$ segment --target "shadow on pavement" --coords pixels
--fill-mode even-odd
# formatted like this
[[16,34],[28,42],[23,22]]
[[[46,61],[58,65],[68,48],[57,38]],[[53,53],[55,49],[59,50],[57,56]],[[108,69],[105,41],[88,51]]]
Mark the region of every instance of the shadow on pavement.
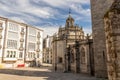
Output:
[[[0,73],[4,74],[15,75],[22,76],[37,77],[45,77],[44,80],[96,80],[95,78],[89,76],[81,75],[76,74],[78,75],[74,75],[71,73],[66,73],[56,72],[50,70],[52,69],[49,69],[50,71],[41,71],[38,69],[40,71],[34,70],[24,70],[20,69],[22,70],[16,69],[0,69]],[[81,76],[81,79],[80,78],[79,76]]]

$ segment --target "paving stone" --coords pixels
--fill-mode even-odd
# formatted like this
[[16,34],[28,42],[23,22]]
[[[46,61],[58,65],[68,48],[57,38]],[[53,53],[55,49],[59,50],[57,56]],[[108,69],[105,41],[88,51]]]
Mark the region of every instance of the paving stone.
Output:
[[47,67],[43,68],[44,67],[40,68],[21,68],[7,69],[0,69],[0,80],[14,80],[12,79],[17,80],[98,80],[97,78],[93,77],[83,74],[66,73],[64,73],[57,71],[55,72],[51,70],[51,67]]

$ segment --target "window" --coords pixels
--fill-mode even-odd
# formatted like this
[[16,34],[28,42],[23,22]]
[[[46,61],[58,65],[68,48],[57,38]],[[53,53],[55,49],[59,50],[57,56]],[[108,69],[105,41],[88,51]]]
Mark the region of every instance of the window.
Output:
[[36,55],[32,52],[31,56],[32,54],[32,58],[36,57],[34,56]]
[[10,52],[8,50],[7,52],[7,56],[5,57],[9,57],[10,56]]
[[15,59],[16,55],[16,51],[14,51],[13,56]]
[[29,32],[28,30],[29,35],[37,36],[36,35],[36,30],[33,28],[29,27]]
[[13,51],[11,51],[10,55],[10,59],[11,57],[12,59]]
[[28,46],[28,50],[34,51],[35,49],[35,43],[29,43]]
[[32,42],[36,42],[36,36],[30,35],[29,34],[29,39],[28,40]]
[[19,58],[22,58],[23,56],[23,52],[19,52]]
[[7,53],[6,57],[9,58],[15,58],[16,56],[16,51],[7,51]]
[[18,40],[18,33],[16,32],[8,31],[8,37],[9,39]]
[[19,30],[19,25],[15,23],[10,22],[8,28],[8,36],[7,34],[8,38],[8,39],[17,40],[18,40],[19,36],[18,32]]
[[85,61],[85,50],[82,46],[81,51],[81,63],[83,63],[84,65]]
[[28,52],[28,58],[30,58],[30,52]]
[[15,40],[9,40],[8,38],[7,43],[7,48],[12,49],[17,49],[17,41]]
[[18,24],[10,22],[9,25],[9,31],[13,31],[17,32],[19,30],[18,27],[19,29],[18,25]]
[[28,58],[35,58],[35,53],[33,52],[29,52],[28,54]]

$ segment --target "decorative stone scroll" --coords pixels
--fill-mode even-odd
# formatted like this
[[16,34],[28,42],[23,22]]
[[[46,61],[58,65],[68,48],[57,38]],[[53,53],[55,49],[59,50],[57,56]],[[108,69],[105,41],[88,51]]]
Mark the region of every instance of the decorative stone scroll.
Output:
[[25,28],[21,28],[21,33],[20,31],[21,35],[20,42],[20,46],[19,50],[22,51],[23,51],[24,47],[23,49],[24,37],[24,32],[25,34],[24,29]]

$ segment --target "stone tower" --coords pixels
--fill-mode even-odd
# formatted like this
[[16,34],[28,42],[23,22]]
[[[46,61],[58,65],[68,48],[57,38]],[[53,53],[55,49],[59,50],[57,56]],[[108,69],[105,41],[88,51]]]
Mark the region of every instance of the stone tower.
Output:
[[91,6],[92,20],[92,24],[93,36],[94,54],[95,64],[94,62],[95,66],[95,76],[98,77],[107,77],[107,73],[106,58],[106,52],[105,39],[104,24],[104,19],[103,21],[104,15],[109,8],[113,2],[115,0],[91,0]]

